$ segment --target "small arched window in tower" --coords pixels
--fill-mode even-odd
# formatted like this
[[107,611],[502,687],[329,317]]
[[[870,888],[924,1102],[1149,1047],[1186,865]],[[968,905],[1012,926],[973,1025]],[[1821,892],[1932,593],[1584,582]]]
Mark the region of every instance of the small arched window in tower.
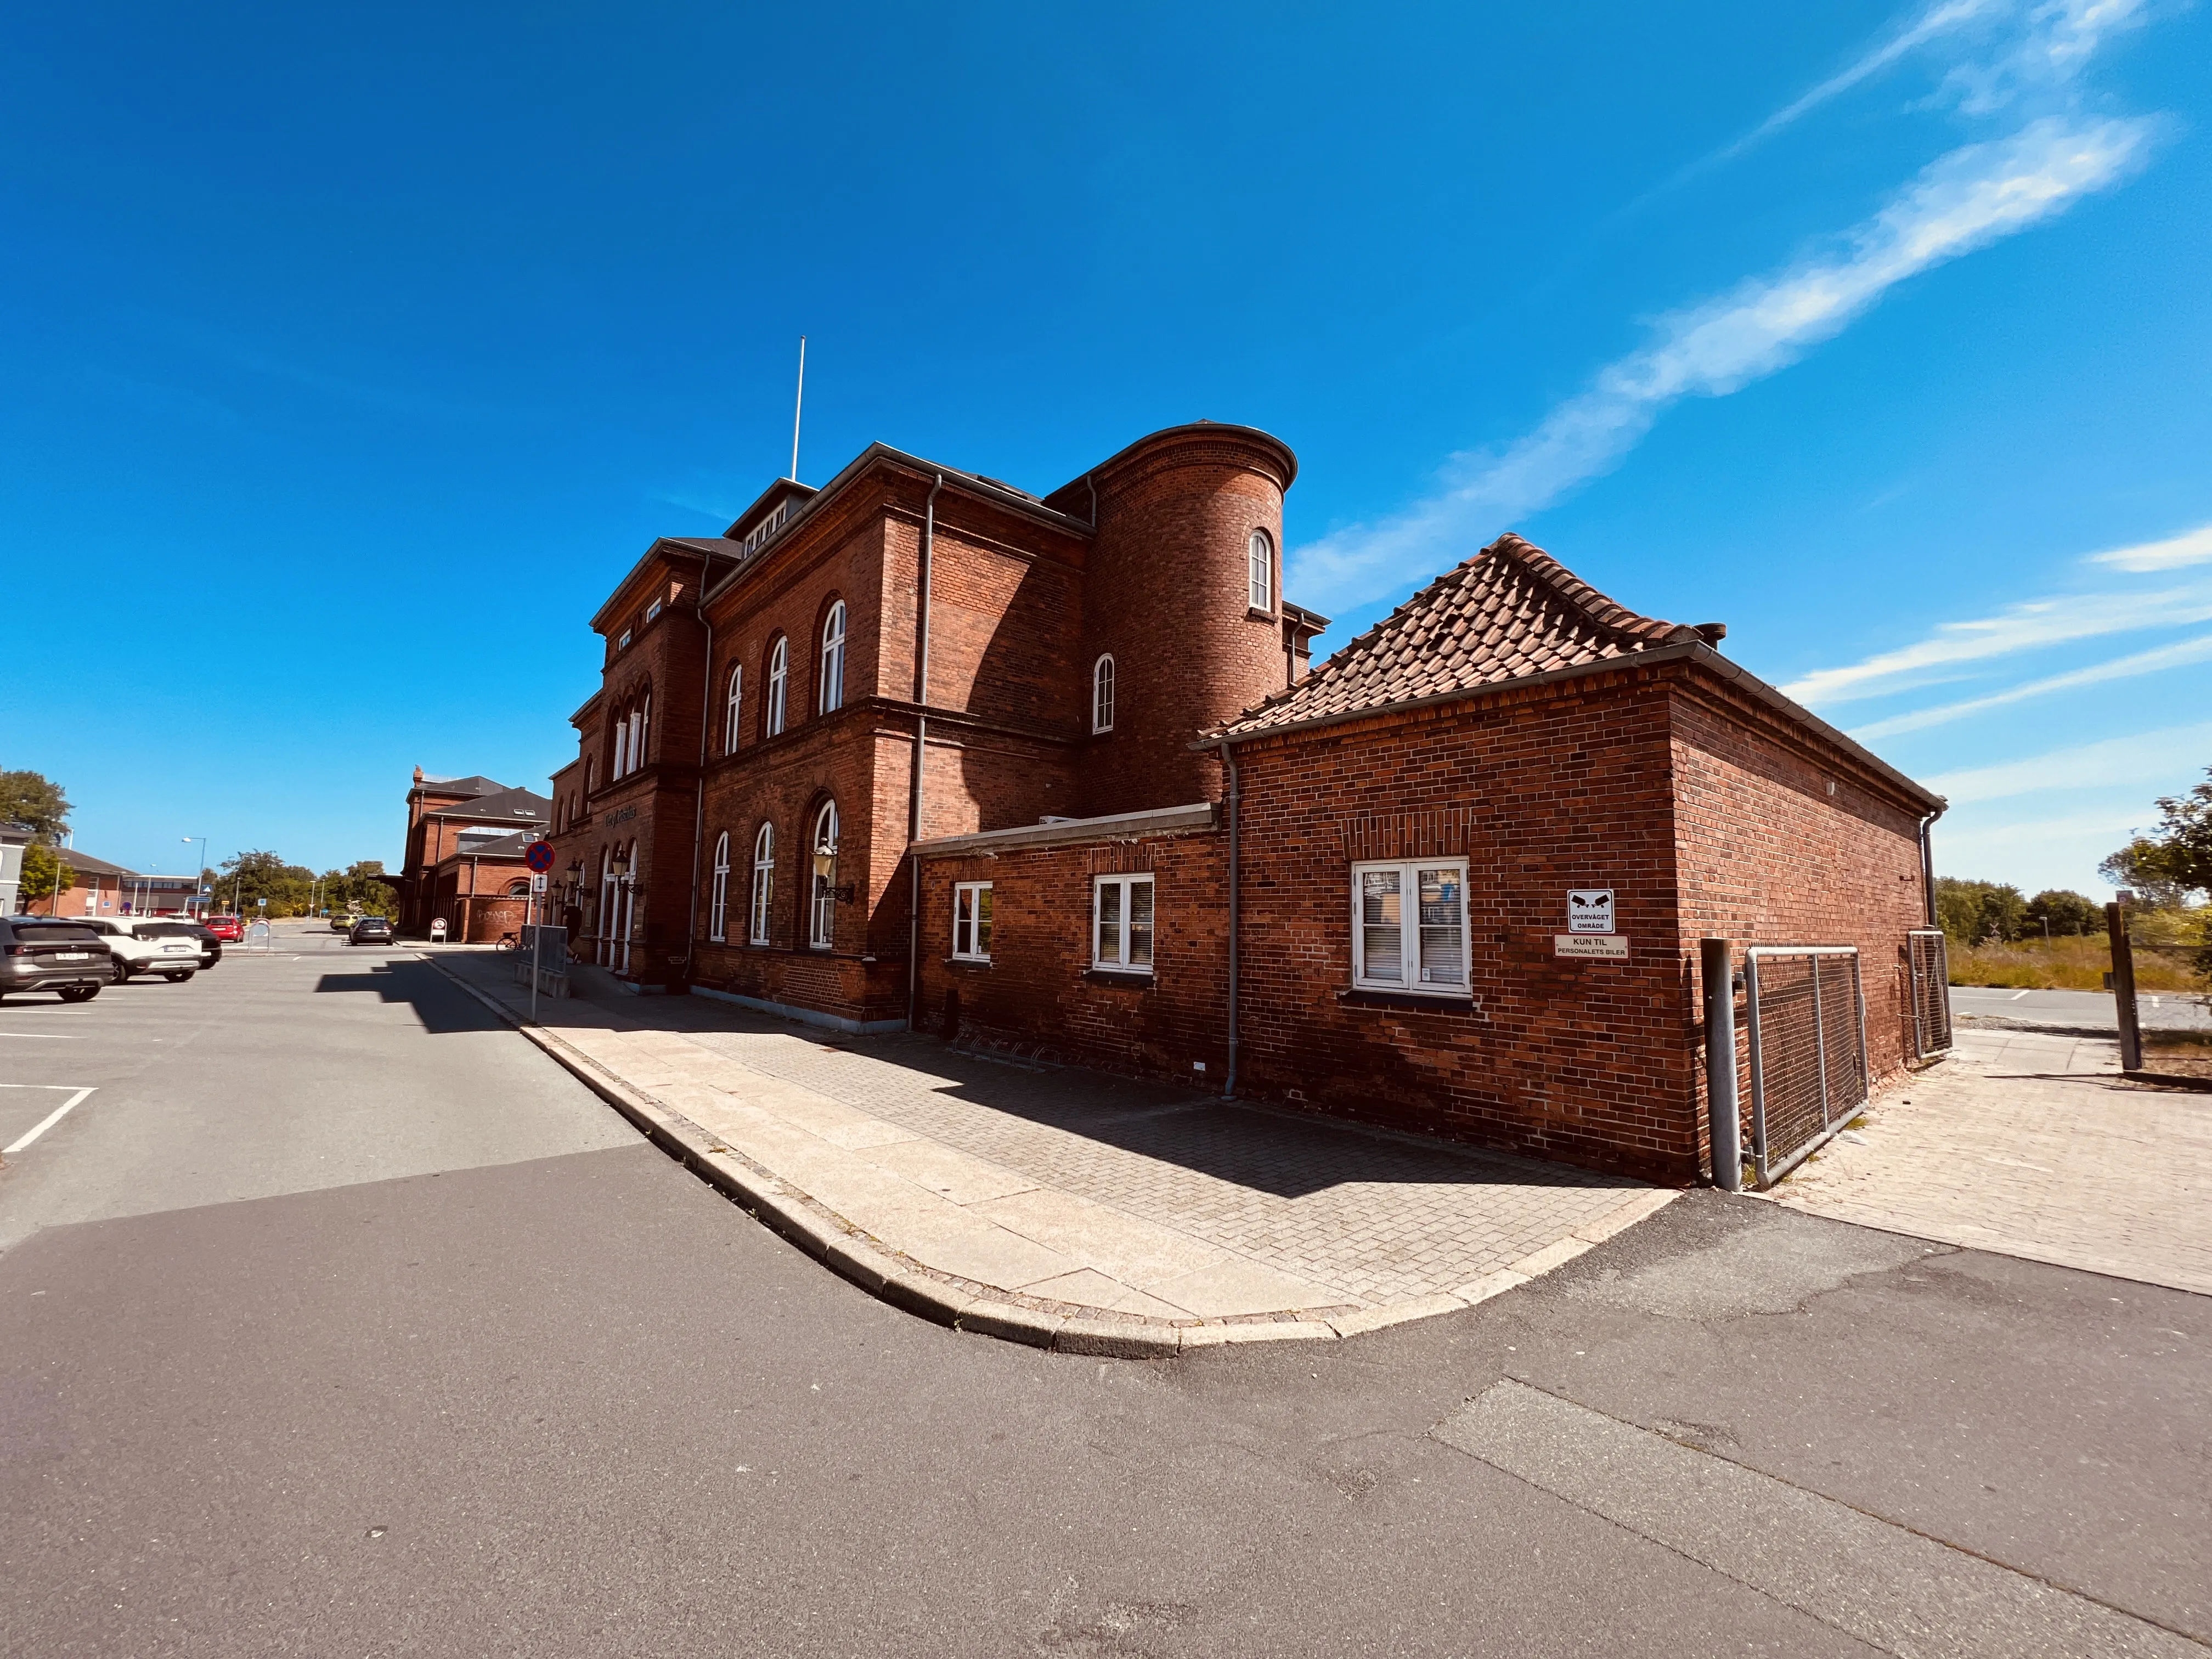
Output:
[[1111,654],[1103,654],[1096,660],[1093,672],[1092,730],[1095,734],[1109,732],[1114,728],[1115,703],[1115,663]]
[[725,753],[736,753],[739,741],[743,699],[743,672],[741,664],[733,664],[731,668],[726,690]]
[[764,713],[764,734],[772,738],[784,732],[788,673],[788,638],[780,636],[775,642],[769,656],[767,679],[767,704]]
[[722,942],[726,938],[726,918],[731,848],[729,832],[724,831],[719,836],[714,848],[708,937],[712,942]]
[[847,606],[841,599],[831,605],[822,629],[819,685],[819,712],[825,714],[842,707],[845,673]]
[[770,943],[775,859],[773,824],[763,822],[757,835],[753,860],[749,942],[762,946]]
[[836,902],[838,816],[834,800],[823,804],[816,819],[812,852],[812,878],[811,893],[809,943],[815,949],[829,949],[834,945],[834,927]]
[[1248,587],[1249,605],[1252,610],[1272,612],[1273,606],[1273,543],[1266,530],[1255,529],[1251,534],[1248,546]]

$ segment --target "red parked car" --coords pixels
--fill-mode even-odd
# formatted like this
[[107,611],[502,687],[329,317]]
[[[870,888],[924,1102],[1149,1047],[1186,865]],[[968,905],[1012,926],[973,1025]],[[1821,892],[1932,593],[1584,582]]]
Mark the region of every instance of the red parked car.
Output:
[[237,943],[242,941],[243,926],[241,919],[234,915],[216,915],[206,918],[204,925],[217,939],[228,943]]

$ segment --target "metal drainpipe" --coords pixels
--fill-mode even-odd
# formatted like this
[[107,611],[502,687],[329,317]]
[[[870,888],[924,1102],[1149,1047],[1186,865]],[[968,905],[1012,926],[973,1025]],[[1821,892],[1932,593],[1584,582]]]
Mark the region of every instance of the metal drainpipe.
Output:
[[713,696],[715,677],[713,647],[714,629],[703,610],[712,556],[702,551],[702,577],[694,610],[706,633],[700,752],[695,793],[694,846],[691,858],[689,908],[684,975],[687,989],[691,981],[695,958],[703,823],[704,771],[708,758]]
[[930,634],[931,563],[933,543],[934,503],[944,482],[943,473],[937,473],[926,501],[918,562],[918,638],[915,679],[916,723],[909,807],[910,913],[908,1018],[909,1032],[917,1028],[919,1004],[920,912],[921,898],[921,862],[910,849],[921,838],[923,809]]
[[1222,750],[1228,774],[1229,819],[1228,932],[1228,1063],[1223,1093],[1225,1099],[1235,1097],[1238,1067],[1240,904],[1239,901],[1241,777],[1233,745],[1224,744]]
[[1942,814],[1944,808],[1941,805],[1921,819],[1919,833],[1926,925],[1931,929],[1940,927],[1936,901],[1930,832],[1933,822]]

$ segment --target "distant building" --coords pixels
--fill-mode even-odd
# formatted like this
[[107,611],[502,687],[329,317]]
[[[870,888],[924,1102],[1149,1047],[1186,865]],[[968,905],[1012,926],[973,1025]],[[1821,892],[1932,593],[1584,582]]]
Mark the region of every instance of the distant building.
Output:
[[23,913],[40,915],[118,916],[166,916],[183,914],[191,908],[198,884],[191,875],[143,873],[71,848],[50,848],[64,866],[75,872],[74,884],[58,896],[28,902]]
[[403,934],[427,936],[434,920],[445,920],[449,940],[488,944],[518,928],[526,918],[530,875],[524,860],[527,847],[548,828],[551,804],[546,797],[479,775],[454,779],[428,779],[418,766],[407,799],[409,813],[403,871],[393,881],[398,897],[398,929]]

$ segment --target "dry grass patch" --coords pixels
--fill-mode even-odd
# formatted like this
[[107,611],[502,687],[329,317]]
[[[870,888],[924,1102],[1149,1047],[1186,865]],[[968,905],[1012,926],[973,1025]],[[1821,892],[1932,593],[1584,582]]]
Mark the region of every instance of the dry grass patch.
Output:
[[[2101,937],[2077,937],[1977,946],[1951,945],[1949,954],[1950,982],[1956,985],[2027,989],[2100,990],[2112,965],[2109,942]],[[2206,981],[2192,970],[2188,952],[2137,945],[2134,953],[2138,992],[2185,992],[2207,990]]]

